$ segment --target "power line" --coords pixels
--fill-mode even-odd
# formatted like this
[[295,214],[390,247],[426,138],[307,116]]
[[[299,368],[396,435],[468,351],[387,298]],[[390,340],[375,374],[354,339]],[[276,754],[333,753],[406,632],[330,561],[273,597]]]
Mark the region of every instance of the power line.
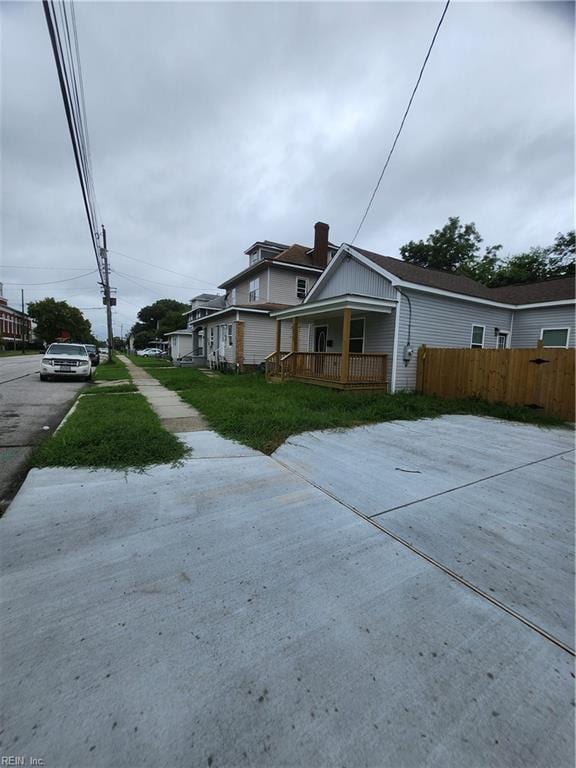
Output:
[[354,236],[350,244],[354,243],[364,223],[376,195],[385,172],[390,162],[393,153],[403,128],[419,85],[442,23],[447,12],[451,0],[447,0],[443,12],[437,25],[426,55],[420,70],[418,78],[414,87],[395,138],[377,182],[369,201],[366,209]]
[[165,271],[180,277],[183,277],[192,281],[202,283],[212,288],[216,288],[217,287],[213,284],[196,277],[183,274],[167,268],[156,265],[152,263],[124,253],[110,249],[108,250],[111,252],[117,254],[137,262],[142,263],[160,270]]
[[[139,280],[143,280],[146,282],[150,282],[158,286],[171,288],[185,290],[196,290],[189,286],[169,284],[165,284],[157,281],[148,279],[141,276],[137,276]],[[134,280],[133,276],[129,275],[114,269],[112,274],[118,275],[125,278]]]
[[79,267],[44,267],[28,265],[2,265],[0,269],[27,269],[40,270],[67,271],[80,271],[87,268],[87,266]]
[[[97,225],[94,214],[93,189],[88,170],[88,163],[85,136],[85,132],[79,131],[79,125],[82,125],[77,95],[78,91],[70,43],[68,50],[68,59],[70,66],[70,74],[67,69],[62,46],[62,39],[58,25],[56,10],[52,0],[42,0],[43,7],[55,62],[69,131],[86,215],[99,273],[102,278],[97,237]],[[72,79],[76,100],[77,110],[75,110],[70,79]],[[61,14],[67,27],[67,18],[63,4],[61,4]]]
[[23,283],[5,283],[4,285],[28,287],[32,286],[36,286],[51,285],[75,280],[95,274],[98,270],[93,270],[84,274],[60,280],[27,284]]

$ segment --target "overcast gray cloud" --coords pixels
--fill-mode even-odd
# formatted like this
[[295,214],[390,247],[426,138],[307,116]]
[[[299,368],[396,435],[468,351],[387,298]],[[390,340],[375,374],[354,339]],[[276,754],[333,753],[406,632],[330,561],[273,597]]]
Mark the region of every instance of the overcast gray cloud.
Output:
[[[435,3],[80,3],[76,5],[97,196],[111,249],[191,276],[188,280],[110,253],[118,299],[114,331],[128,330],[139,307],[165,296],[185,300],[245,267],[244,249],[257,238],[311,244],[313,223],[320,219],[330,223],[333,243],[351,240],[393,138],[443,5]],[[453,3],[448,12],[404,132],[357,244],[393,256],[407,240],[423,237],[454,215],[476,223],[487,243],[502,243],[507,253],[551,242],[557,232],[573,227],[573,7],[572,3]],[[2,55],[2,276],[9,301],[17,303],[20,285],[68,278],[94,262],[41,3],[4,3],[0,6]],[[94,277],[48,286],[24,286],[29,300],[52,294],[84,308],[100,305]],[[104,310],[87,309],[97,335],[104,336]]]

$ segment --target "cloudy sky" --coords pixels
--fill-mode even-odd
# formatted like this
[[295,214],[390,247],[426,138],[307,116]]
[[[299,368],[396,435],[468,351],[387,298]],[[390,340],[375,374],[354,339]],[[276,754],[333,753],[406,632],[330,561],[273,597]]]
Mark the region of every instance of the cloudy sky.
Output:
[[[329,3],[263,3],[77,2],[76,9],[97,197],[102,220],[106,225],[118,305],[114,318],[115,334],[129,329],[140,307],[164,296],[183,300],[214,287],[246,265],[245,248],[258,238],[311,245],[314,221],[329,222],[331,242],[351,241],[392,141],[443,6],[435,2]],[[572,227],[574,205],[573,108],[573,4],[551,2],[454,2],[450,7],[397,149],[357,244],[394,257],[403,243],[424,237],[454,214],[476,223],[487,244],[503,243],[505,254],[552,241],[556,233]],[[1,2],[1,162],[2,204],[0,275],[8,301],[18,306],[22,286],[29,301],[51,295],[84,309],[99,337],[105,336],[105,318],[94,276],[67,279],[96,268],[41,3]]]

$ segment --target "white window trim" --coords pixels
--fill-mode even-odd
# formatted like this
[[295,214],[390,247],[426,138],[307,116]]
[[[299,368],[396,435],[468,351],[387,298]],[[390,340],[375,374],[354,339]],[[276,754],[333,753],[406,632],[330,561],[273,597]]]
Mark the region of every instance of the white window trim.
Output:
[[[305,299],[308,292],[308,278],[298,277],[296,279],[296,298],[299,299],[303,300]],[[301,297],[298,292],[299,288],[298,285],[301,280],[304,284],[304,293]]]
[[[485,348],[486,326],[481,324],[473,323],[471,327],[470,345],[470,349],[482,348],[483,349]],[[482,328],[483,332],[482,341],[480,347],[477,345],[473,346],[473,334],[475,328]]]
[[567,331],[566,340],[566,344],[564,345],[547,346],[546,348],[552,349],[557,348],[561,349],[566,348],[567,349],[569,345],[570,331],[570,327],[564,326],[560,327],[551,327],[541,328],[540,337],[540,341],[543,341],[543,333],[546,331]]
[[227,336],[228,346],[233,346],[233,323],[232,325],[231,323],[227,325]]
[[498,333],[496,336],[496,348],[500,348],[498,346],[498,336],[501,334],[506,334],[506,342],[505,349],[509,349],[511,344],[511,330],[507,329],[498,329]]
[[[249,302],[253,303],[260,300],[260,277],[257,277],[249,281]],[[254,288],[250,287],[254,284]]]
[[[354,321],[362,320],[363,324],[362,343],[362,349],[360,353],[356,352],[350,354],[363,354],[365,349],[366,322],[366,316],[356,316],[351,318],[351,323]],[[356,340],[361,337],[355,336],[356,337],[349,336],[349,344],[352,339]]]

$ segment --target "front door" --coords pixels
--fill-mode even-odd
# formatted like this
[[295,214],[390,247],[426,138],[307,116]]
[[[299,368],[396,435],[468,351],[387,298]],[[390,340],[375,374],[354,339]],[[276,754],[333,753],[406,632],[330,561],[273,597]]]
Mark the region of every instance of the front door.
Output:
[[326,352],[327,340],[327,326],[316,326],[314,334],[314,352]]

